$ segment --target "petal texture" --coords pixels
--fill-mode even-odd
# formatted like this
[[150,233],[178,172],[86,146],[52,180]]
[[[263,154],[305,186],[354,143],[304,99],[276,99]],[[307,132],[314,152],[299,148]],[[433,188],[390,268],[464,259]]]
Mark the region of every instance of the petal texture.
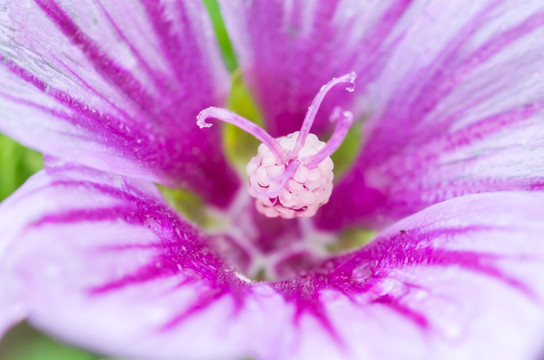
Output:
[[208,106],[223,104],[229,88],[229,79],[221,59],[206,10],[199,0],[162,1],[93,1],[17,0],[3,0],[1,4],[0,21],[4,26],[0,30],[0,110],[0,130],[28,146],[54,156],[100,169],[156,181],[169,186],[184,186],[200,193],[210,202],[221,206],[228,203],[237,186],[238,180],[223,158],[219,129],[201,132],[195,124],[197,112]]
[[352,169],[335,189],[329,204],[320,213],[317,223],[326,228],[333,229],[357,223],[373,227],[380,227],[432,204],[465,194],[509,190],[541,190],[544,184],[544,133],[542,109],[544,105],[544,81],[541,70],[544,65],[544,6],[539,1],[527,1],[521,7],[517,1],[491,1],[451,3],[445,6],[442,1],[430,1],[411,21],[380,74],[370,85],[364,112],[369,115],[363,131],[364,144],[360,155]]
[[253,282],[229,270],[205,245],[206,238],[171,211],[150,184],[63,166],[35,176],[2,211],[2,218],[15,219],[5,231],[16,236],[19,245],[10,253],[16,264],[8,274],[23,284],[26,310],[31,322],[65,340],[111,356],[150,359],[199,358],[326,359],[479,359],[483,358],[534,359],[541,349],[541,335],[544,328],[544,285],[540,279],[544,270],[544,248],[542,244],[544,195],[524,193],[481,194],[458,198],[431,207],[388,228],[371,243],[358,251],[333,258],[298,278],[277,283]]
[[[331,77],[354,71],[358,74],[353,110],[365,123],[363,129],[363,147],[352,169],[334,190],[330,203],[318,212],[316,222],[318,227],[334,230],[356,224],[379,228],[432,204],[464,194],[492,191],[541,189],[544,182],[544,129],[542,125],[544,46],[544,7],[541,1],[489,0],[477,1],[464,0],[445,4],[442,0],[332,1],[265,1],[224,0],[222,9],[248,83],[256,95],[272,134],[284,135],[299,128],[312,97]],[[325,128],[327,118],[333,105],[350,106],[348,96],[340,90],[327,98],[318,121],[318,133]]]
[[[333,78],[354,71],[358,74],[357,90],[362,90],[361,85],[370,82],[380,71],[399,37],[394,27],[410,9],[412,1],[408,0],[367,1],[349,0],[320,1],[316,0],[272,1],[222,0],[220,5],[246,80],[262,111],[269,131],[275,136],[285,135],[299,129],[312,99],[323,85]],[[328,95],[320,110],[312,131],[321,135],[325,129],[330,129],[328,118],[334,106],[347,105],[353,99],[342,89],[336,89]]]

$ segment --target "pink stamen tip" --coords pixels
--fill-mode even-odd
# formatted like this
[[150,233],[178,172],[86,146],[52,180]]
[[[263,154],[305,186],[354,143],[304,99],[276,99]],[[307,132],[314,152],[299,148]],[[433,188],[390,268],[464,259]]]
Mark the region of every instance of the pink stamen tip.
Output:
[[338,78],[334,78],[322,87],[313,100],[307,112],[294,148],[293,147],[292,153],[297,153],[303,146],[313,124],[319,108],[326,95],[335,85],[347,83],[346,91],[353,92],[355,87],[356,73],[352,72]]
[[211,123],[206,122],[206,120],[211,116],[207,115],[215,108],[210,107],[200,112],[197,116],[197,124],[201,129],[206,128],[212,127],[214,125]]

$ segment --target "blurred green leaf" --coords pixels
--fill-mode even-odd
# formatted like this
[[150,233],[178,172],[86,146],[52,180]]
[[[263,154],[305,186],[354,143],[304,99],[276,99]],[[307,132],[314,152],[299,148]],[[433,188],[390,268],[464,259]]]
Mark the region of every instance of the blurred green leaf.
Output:
[[26,179],[43,167],[43,158],[40,154],[23,146],[11,139],[1,134],[0,135],[0,202],[7,197],[21,185],[26,181]]
[[82,350],[77,349],[60,343],[50,338],[35,330],[24,322],[14,328],[6,334],[0,343],[0,359],[5,360],[94,360],[105,359]]
[[[252,157],[256,155],[258,147],[260,143],[256,138],[243,130],[230,124],[224,124],[224,134],[223,141],[226,157],[240,172],[245,174],[246,170],[246,166]],[[260,126],[263,126],[262,117],[244,82],[240,71],[237,71],[232,74],[231,85],[231,91],[227,105],[229,109],[243,117],[256,123]]]
[[334,164],[334,168],[333,170],[336,180],[342,176],[346,171],[350,169],[358,154],[359,154],[362,143],[362,123],[358,122],[353,125],[348,132],[344,140],[338,149],[330,156]]
[[220,11],[219,5],[217,0],[202,0],[209,13],[219,44],[226,65],[229,71],[232,72],[237,69],[238,65],[236,56],[233,50],[233,47],[230,40],[223,20]]

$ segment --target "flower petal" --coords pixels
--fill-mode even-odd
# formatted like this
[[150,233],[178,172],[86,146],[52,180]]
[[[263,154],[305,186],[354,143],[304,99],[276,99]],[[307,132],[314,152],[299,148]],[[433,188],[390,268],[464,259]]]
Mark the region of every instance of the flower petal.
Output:
[[[14,264],[10,252],[13,245],[11,240],[15,238],[14,234],[3,233],[3,237],[0,241],[0,331],[0,336],[13,325],[24,318],[26,314],[22,292],[21,283],[11,275]],[[0,218],[0,229],[4,230],[8,228],[6,225],[8,220],[8,216],[4,216],[5,208],[9,206],[9,202],[5,200],[0,207],[0,214],[3,214]]]
[[357,223],[373,227],[380,227],[437,202],[470,193],[511,190],[541,190],[544,186],[544,132],[542,125],[544,102],[544,78],[541,70],[544,66],[544,7],[541,1],[525,1],[521,7],[517,1],[502,1],[458,2],[445,4],[441,1],[429,1],[422,11],[411,16],[409,26],[381,72],[368,89],[364,112],[370,116],[364,127],[365,144],[352,169],[335,189],[329,203],[318,214],[316,223],[327,229],[337,229]]
[[515,193],[483,194],[459,198],[433,206],[385,230],[375,241],[358,251],[331,259],[316,271],[294,280],[277,283],[252,282],[226,268],[202,242],[206,239],[168,208],[150,184],[101,174],[95,171],[62,167],[38,175],[23,187],[18,197],[2,208],[1,219],[8,213],[18,223],[7,229],[9,235],[17,233],[18,245],[11,255],[17,265],[9,275],[22,281],[26,309],[33,324],[67,341],[116,357],[143,358],[240,358],[248,356],[264,359],[352,359],[369,358],[392,359],[477,359],[482,358],[531,359],[541,350],[540,336],[544,327],[543,295],[544,248],[540,242],[544,226],[542,220],[544,194]]
[[[541,280],[544,270],[544,244],[541,239],[544,226],[542,219],[544,194],[523,192],[505,192],[464,196],[434,205],[393,225],[362,249],[333,259],[322,266],[322,272],[307,276],[305,280],[285,285],[293,296],[293,302],[307,314],[314,314],[330,328],[354,359],[368,358],[391,359],[540,359],[544,349],[542,338],[544,327],[544,284]],[[325,348],[310,341],[314,329],[307,323],[300,336],[308,341],[302,348],[317,357]]]
[[[382,67],[396,40],[398,34],[393,33],[395,26],[409,9],[411,0],[364,1],[354,0],[343,1],[339,0],[323,1],[314,0],[294,1],[264,1],[220,0],[222,11],[246,80],[262,111],[269,131],[274,136],[284,135],[300,129],[308,106],[321,87],[333,78],[354,71],[358,74],[357,91],[361,91],[364,84],[370,82]],[[330,128],[328,121],[329,116],[335,106],[347,105],[352,98],[342,89],[335,89],[329,94],[321,107],[312,132],[322,134],[325,129]]]
[[0,110],[0,130],[26,145],[51,155],[100,169],[156,181],[169,186],[184,186],[198,192],[211,202],[220,206],[227,205],[236,189],[239,180],[223,158],[219,129],[203,132],[196,127],[196,114],[205,107],[224,102],[229,88],[229,77],[221,59],[206,10],[199,0],[162,1],[115,1],[5,0],[0,11],[0,22],[4,25],[0,30]]

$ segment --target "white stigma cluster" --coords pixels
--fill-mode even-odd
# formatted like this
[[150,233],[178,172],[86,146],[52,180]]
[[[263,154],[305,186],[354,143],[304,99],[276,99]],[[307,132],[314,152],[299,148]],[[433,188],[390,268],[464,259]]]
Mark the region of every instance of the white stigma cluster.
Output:
[[[249,192],[256,200],[256,207],[259,212],[269,217],[281,217],[287,219],[298,217],[311,217],[316,213],[320,206],[326,203],[330,198],[333,187],[333,162],[329,156],[312,168],[305,166],[304,159],[314,155],[327,145],[318,139],[314,134],[308,134],[304,144],[296,154],[280,163],[266,145],[260,144],[257,155],[253,157],[247,166],[250,187]],[[294,148],[299,131],[276,139],[287,155]],[[299,166],[293,174],[285,174],[292,161],[299,161]]]

